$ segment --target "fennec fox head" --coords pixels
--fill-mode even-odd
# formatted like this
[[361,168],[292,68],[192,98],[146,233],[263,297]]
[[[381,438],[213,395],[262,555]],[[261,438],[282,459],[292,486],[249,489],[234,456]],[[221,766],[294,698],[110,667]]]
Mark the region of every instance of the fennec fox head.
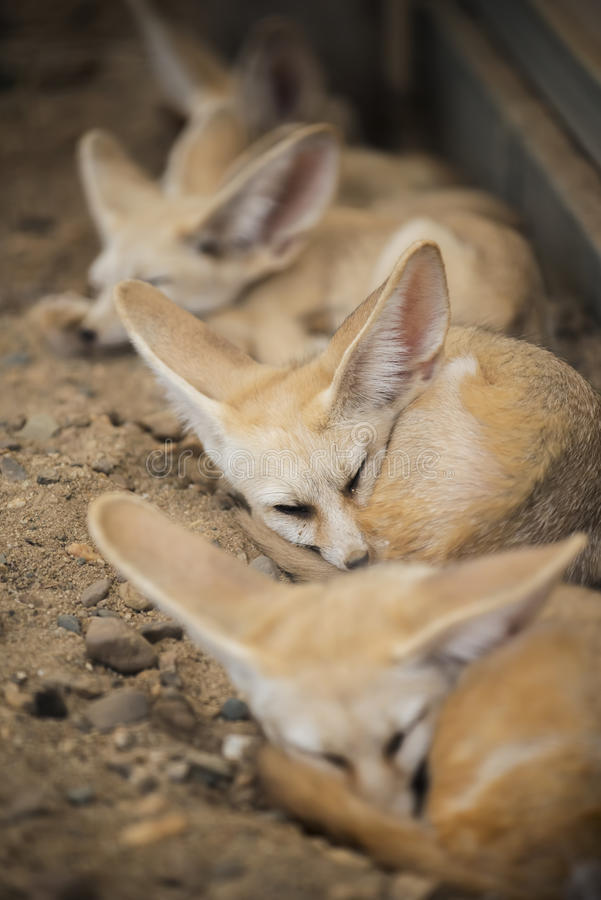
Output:
[[[250,149],[218,187],[212,168],[210,131],[226,133],[212,136],[220,145],[214,169],[223,174],[222,153],[232,122],[228,113],[218,112],[210,120],[188,130],[181,142],[175,147],[161,185],[151,180],[129,159],[114,138],[102,132],[91,132],[83,138],[80,149],[81,172],[89,208],[102,242],[102,250],[90,268],[89,280],[98,298],[78,325],[80,338],[88,346],[108,346],[127,341],[113,304],[111,289],[121,279],[135,277],[160,286],[174,302],[200,316],[233,302],[247,285],[289,265],[304,246],[307,237],[327,209],[336,189],[339,151],[337,139],[328,126],[310,126],[270,136],[263,146]],[[231,134],[231,157],[237,144],[235,134]]]
[[427,387],[439,368],[449,319],[449,308],[443,264],[437,246],[425,242],[411,247],[398,263],[387,282],[357,309],[340,328],[324,352],[304,365],[282,369],[260,365],[169,302],[154,288],[133,281],[119,286],[116,291],[118,312],[135,346],[157,374],[178,409],[203,442],[206,451],[249,506],[253,516],[292,543],[310,548],[341,570],[368,563],[368,548],[356,522],[356,509],[367,501],[376,480],[395,417]]
[[426,760],[440,706],[465,666],[528,626],[569,563],[582,548],[584,539],[578,535],[561,543],[485,557],[440,570],[421,564],[387,563],[348,575],[340,575],[323,585],[277,584],[177,525],[146,503],[123,494],[102,496],[90,506],[89,530],[106,558],[160,608],[184,623],[193,639],[223,663],[236,687],[246,696],[269,741],[314,765],[331,769],[377,807],[401,813],[413,811],[423,798]]

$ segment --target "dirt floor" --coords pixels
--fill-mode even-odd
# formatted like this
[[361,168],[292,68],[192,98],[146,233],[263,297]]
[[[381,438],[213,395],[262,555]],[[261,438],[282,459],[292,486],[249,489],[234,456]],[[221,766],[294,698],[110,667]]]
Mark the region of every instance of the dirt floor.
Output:
[[[27,321],[27,308],[42,295],[71,288],[85,293],[87,267],[96,252],[96,240],[86,214],[73,163],[76,139],[88,128],[99,126],[114,130],[150,169],[157,172],[173,134],[173,123],[161,111],[125,10],[119,3],[49,3],[46,22],[33,0],[0,14],[4,37],[0,68],[2,193],[0,309],[0,761],[0,897],[63,900],[180,900],[184,898],[382,900],[452,897],[424,881],[382,872],[358,854],[307,834],[263,802],[250,760],[228,762],[222,754],[224,737],[248,735],[250,749],[259,740],[257,727],[229,705],[220,713],[233,691],[221,669],[186,640],[167,637],[156,643],[158,665],[126,676],[87,659],[84,636],[92,616],[114,613],[136,630],[165,618],[152,609],[139,611],[114,571],[87,551],[86,512],[89,500],[110,489],[132,490],[237,555],[250,560],[258,554],[238,530],[223,495],[197,475],[194,465],[178,474],[177,457],[190,444],[169,415],[149,373],[133,354],[88,360],[56,358],[40,344]],[[599,337],[582,317],[560,307],[555,316],[560,350],[598,384]],[[124,687],[145,695],[125,695],[127,710],[140,721],[108,730],[99,730],[99,698],[123,699]],[[95,605],[84,605],[82,594],[88,586],[109,578],[108,594]],[[157,452],[174,453],[161,478],[149,472],[149,456],[157,467]]]

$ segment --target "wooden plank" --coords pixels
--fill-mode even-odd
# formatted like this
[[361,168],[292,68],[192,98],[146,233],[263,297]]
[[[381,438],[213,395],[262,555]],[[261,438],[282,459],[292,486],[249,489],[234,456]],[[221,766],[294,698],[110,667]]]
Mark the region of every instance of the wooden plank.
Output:
[[601,11],[597,6],[596,16],[588,3],[578,0],[568,6],[564,0],[509,0],[469,0],[469,4],[477,13],[546,99],[559,113],[574,135],[601,169],[601,37],[599,30]]
[[601,178],[595,167],[582,154],[541,100],[494,47],[481,29],[453,2],[431,2],[420,3],[417,33],[420,44],[418,78],[436,146],[448,155],[478,183],[499,193],[521,212],[527,229],[556,283],[578,293],[601,320]]

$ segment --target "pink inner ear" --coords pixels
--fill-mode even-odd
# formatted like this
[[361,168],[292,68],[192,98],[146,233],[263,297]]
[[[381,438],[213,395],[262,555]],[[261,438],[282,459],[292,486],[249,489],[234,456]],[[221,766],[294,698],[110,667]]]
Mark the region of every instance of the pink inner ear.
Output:
[[[263,229],[263,238],[269,241],[277,238],[279,232],[286,245],[292,236],[290,232],[300,233],[312,224],[310,213],[314,209],[317,216],[320,206],[320,195],[327,199],[327,182],[329,175],[329,160],[324,155],[324,146],[321,141],[316,145],[297,154],[278,188],[278,192],[273,208],[266,220]],[[325,153],[329,154],[329,148],[325,148]]]
[[[439,346],[437,333],[444,324],[443,306],[446,296],[446,286],[438,252],[429,246],[418,251],[413,258],[408,261],[400,283],[394,293],[397,300],[395,312],[395,330],[398,334],[398,342],[403,347],[404,355],[414,359],[418,362],[427,362],[433,358]],[[424,375],[428,378],[428,372],[424,370]],[[430,373],[433,366],[433,362],[430,366]]]

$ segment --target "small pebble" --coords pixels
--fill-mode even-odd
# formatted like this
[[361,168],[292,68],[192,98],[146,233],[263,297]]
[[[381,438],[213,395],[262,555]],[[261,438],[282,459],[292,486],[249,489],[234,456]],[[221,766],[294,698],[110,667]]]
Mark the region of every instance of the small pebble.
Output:
[[145,598],[135,587],[128,582],[124,582],[119,587],[118,592],[125,605],[134,610],[140,612],[146,611],[152,608],[152,603]]
[[93,471],[107,475],[110,475],[116,467],[116,463],[108,458],[99,458],[92,462],[91,467]]
[[148,699],[144,693],[134,689],[124,688],[115,691],[101,698],[90,703],[86,712],[87,719],[94,727],[101,731],[109,731],[118,725],[125,725],[147,718],[149,711]]
[[140,629],[140,633],[151,643],[156,643],[162,640],[169,638],[177,640],[181,640],[183,635],[183,630],[181,626],[173,622],[164,621],[162,622],[154,622],[143,625]]
[[219,755],[196,750],[189,750],[185,757],[190,764],[191,769],[190,774],[191,777],[205,784],[209,787],[218,787],[222,786],[224,781],[229,780],[233,777],[234,770],[230,762],[224,759]]
[[17,351],[12,353],[3,355],[0,359],[0,365],[9,368],[9,367],[22,366],[29,364],[31,361],[31,356],[25,351]]
[[51,812],[54,804],[47,787],[40,788],[36,787],[27,790],[23,793],[16,796],[6,811],[0,811],[0,822],[7,824],[41,815],[46,815]]
[[66,791],[66,797],[71,804],[75,806],[80,806],[87,805],[95,799],[95,793],[92,787],[88,785],[71,788]]
[[97,617],[102,618],[114,618],[119,619],[121,618],[117,612],[109,608],[99,608],[94,610],[92,614]]
[[81,634],[81,627],[78,619],[76,616],[68,614],[62,614],[57,617],[57,623],[59,627],[77,634]]
[[111,579],[107,578],[103,578],[96,581],[86,587],[82,593],[81,600],[83,606],[88,607],[94,606],[108,595],[111,585]]
[[250,719],[250,713],[247,704],[241,699],[234,697],[229,697],[222,706],[219,714],[221,718],[231,721],[238,721]]
[[37,478],[37,483],[41,485],[48,485],[58,483],[60,480],[60,475],[54,470],[47,469],[42,471],[38,473]]
[[265,555],[260,555],[250,562],[250,567],[278,581],[280,571],[274,562]]
[[22,481],[27,479],[28,475],[24,468],[15,460],[9,456],[2,456],[0,459],[0,471],[2,475],[7,481],[14,482]]
[[190,774],[191,767],[189,763],[185,760],[174,760],[167,765],[165,771],[168,779],[175,783],[184,783]]
[[158,842],[181,833],[188,827],[188,820],[182,813],[174,812],[157,819],[141,822],[126,827],[120,834],[120,843],[129,847],[136,847]]
[[222,745],[222,754],[225,759],[231,762],[238,763],[242,761],[247,751],[256,743],[257,739],[250,735],[236,734],[229,734],[224,737]]
[[197,717],[193,707],[184,695],[175,691],[168,695],[159,698],[153,706],[153,715],[163,727],[170,731],[190,734],[195,731],[197,724]]
[[89,657],[124,674],[132,674],[154,666],[158,663],[155,649],[137,632],[120,619],[93,617],[90,622],[86,636],[86,647]]
[[39,413],[35,413],[28,417],[25,424],[19,433],[19,437],[25,439],[43,443],[58,432],[59,428],[58,422],[49,414],[43,412]]
[[134,746],[136,741],[135,736],[130,730],[122,727],[117,727],[113,736],[113,742],[117,750],[124,751],[130,749]]
[[66,549],[67,553],[72,556],[86,561],[97,562],[101,562],[103,558],[86,543],[78,542],[73,542],[68,545]]

